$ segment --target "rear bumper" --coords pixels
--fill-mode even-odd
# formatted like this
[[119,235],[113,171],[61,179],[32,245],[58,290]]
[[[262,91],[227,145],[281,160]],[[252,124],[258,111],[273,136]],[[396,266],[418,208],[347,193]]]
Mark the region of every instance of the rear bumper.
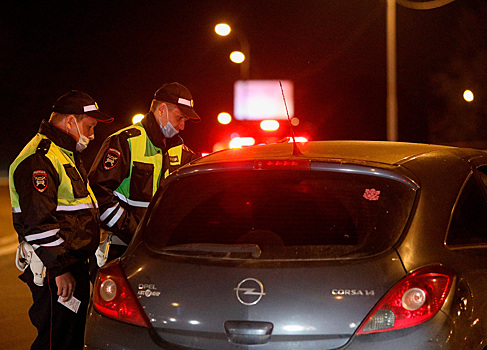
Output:
[[342,350],[388,350],[393,349],[397,350],[408,349],[435,350],[458,350],[462,349],[466,350],[463,339],[455,338],[453,330],[454,326],[449,318],[441,311],[430,320],[422,324],[413,327],[400,330],[364,335],[355,336]]
[[116,321],[101,315],[90,305],[88,312],[85,331],[84,346],[84,350],[120,350],[124,349],[128,350],[141,348],[149,350],[154,349],[161,350],[151,339],[149,331],[145,328]]
[[408,350],[412,349],[433,350],[454,350],[464,349],[462,339],[455,339],[450,320],[444,313],[440,312],[431,320],[421,325],[397,331],[357,336],[353,337],[345,346],[337,348],[328,346],[320,340],[299,342],[293,341],[277,341],[284,337],[274,336],[269,343],[262,345],[254,345],[250,346],[236,345],[229,342],[222,328],[222,333],[217,335],[207,334],[200,334],[189,337],[177,333],[169,334],[164,338],[167,341],[186,345],[181,347],[176,345],[166,344],[158,342],[157,336],[151,335],[150,331],[146,328],[136,326],[119,322],[102,316],[90,307],[87,320],[85,336],[85,350],[127,350],[144,349],[151,350],[170,349],[174,350],[189,349],[211,349],[232,350],[241,349],[264,350],[317,349],[364,350]]

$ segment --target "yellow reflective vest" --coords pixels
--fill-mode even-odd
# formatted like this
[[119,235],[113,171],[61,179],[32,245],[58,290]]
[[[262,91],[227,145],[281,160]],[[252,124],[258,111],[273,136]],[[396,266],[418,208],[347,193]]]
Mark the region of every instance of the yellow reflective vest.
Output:
[[99,243],[100,235],[100,226],[98,206],[95,196],[87,181],[86,175],[78,155],[74,152],[76,141],[71,137],[47,122],[43,120],[39,133],[28,143],[10,166],[9,175],[9,186],[14,226],[19,236],[19,241],[25,240],[35,248],[37,254],[48,268],[64,273],[75,260],[85,260],[94,253]]
[[91,168],[89,176],[93,190],[100,204],[101,221],[104,228],[114,233],[127,244],[134,233],[161,181],[173,171],[185,164],[198,157],[195,153],[185,146],[179,135],[169,139],[165,139],[157,122],[154,115],[150,112],[141,122],[120,130],[107,138],[101,148]]

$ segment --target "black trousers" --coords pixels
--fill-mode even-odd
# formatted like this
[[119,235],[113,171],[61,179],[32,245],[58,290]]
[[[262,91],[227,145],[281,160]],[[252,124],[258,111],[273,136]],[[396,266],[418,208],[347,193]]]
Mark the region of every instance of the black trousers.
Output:
[[55,282],[55,278],[50,278],[48,271],[42,287],[34,284],[31,270],[28,267],[25,272],[19,278],[27,283],[31,291],[33,299],[33,304],[29,310],[29,316],[32,323],[37,329],[38,334],[34,342],[31,347],[32,350],[42,349],[57,350],[70,350],[83,349],[84,341],[84,333],[87,309],[90,296],[89,268],[87,263],[78,263],[69,269],[76,281],[74,296],[81,301],[78,311],[74,312],[58,302],[57,287]]

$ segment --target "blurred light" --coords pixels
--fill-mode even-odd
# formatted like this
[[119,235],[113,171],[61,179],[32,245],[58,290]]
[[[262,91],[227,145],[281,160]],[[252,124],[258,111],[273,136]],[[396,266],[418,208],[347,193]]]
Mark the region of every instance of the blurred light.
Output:
[[196,320],[191,320],[188,322],[192,325],[196,325],[200,324],[200,322]]
[[294,126],[298,126],[300,122],[300,121],[297,117],[293,117],[291,120],[291,124]]
[[209,152],[203,152],[202,151],[201,156],[204,157],[210,154]]
[[280,128],[278,127],[280,126],[278,121],[276,120],[263,120],[260,124],[261,129],[265,131],[275,131]]
[[[240,80],[235,82],[234,87],[234,111],[233,115],[236,120],[259,120],[259,121],[271,119],[278,120],[288,120],[288,112],[291,119],[294,115],[294,93],[293,82],[288,80]],[[285,96],[286,104],[284,104],[283,96],[279,82],[281,82]],[[287,105],[288,109],[284,108]]]
[[145,116],[142,114],[138,114],[134,116],[132,120],[133,124],[135,124],[141,121]]
[[224,23],[220,23],[216,25],[214,29],[217,34],[221,36],[226,36],[231,33],[231,28],[228,24]]
[[[299,136],[301,137],[296,137],[294,138],[295,142],[299,142],[303,143],[308,142],[308,139],[305,137]],[[290,137],[288,142],[290,143],[294,142],[293,141],[292,137]]]
[[229,124],[231,122],[232,118],[230,114],[225,112],[223,112],[219,114],[217,118],[220,124],[224,124],[225,125]]
[[222,151],[220,150],[228,149],[229,147],[227,142],[218,142],[214,144],[213,148],[213,152]]
[[463,97],[466,102],[472,102],[474,99],[474,95],[472,91],[470,90],[465,90],[463,94]]
[[245,61],[245,55],[240,51],[233,51],[230,55],[230,60],[235,63],[239,64]]
[[181,306],[178,304],[180,303],[172,303],[171,305],[175,307]]
[[240,148],[244,146],[251,146],[255,144],[255,139],[251,137],[235,137],[230,141],[229,146],[231,149]]

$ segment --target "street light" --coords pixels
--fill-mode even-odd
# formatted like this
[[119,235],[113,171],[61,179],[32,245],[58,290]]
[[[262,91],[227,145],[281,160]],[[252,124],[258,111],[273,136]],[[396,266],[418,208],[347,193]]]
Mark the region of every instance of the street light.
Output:
[[233,51],[229,56],[231,61],[235,63],[240,64],[244,62],[245,60],[245,55],[240,51]]
[[228,24],[224,23],[220,23],[215,26],[215,31],[218,35],[222,36],[226,36],[230,34],[231,30],[231,28]]
[[472,102],[474,99],[474,95],[472,91],[470,90],[465,90],[463,94],[463,97],[466,102]]
[[[246,80],[250,79],[250,49],[248,41],[246,36],[241,31],[233,30],[228,24],[224,23],[218,23],[214,29],[216,34],[223,36],[228,36],[233,32],[240,45],[240,51],[235,51],[230,55],[232,62],[240,64],[241,70],[241,79]],[[231,58],[233,57],[238,56],[238,58]]]
[[232,120],[232,116],[228,113],[226,112],[222,112],[218,114],[217,119],[219,123],[225,125],[229,124]]
[[133,124],[135,124],[139,122],[143,119],[144,119],[145,116],[142,114],[136,114],[132,119]]

